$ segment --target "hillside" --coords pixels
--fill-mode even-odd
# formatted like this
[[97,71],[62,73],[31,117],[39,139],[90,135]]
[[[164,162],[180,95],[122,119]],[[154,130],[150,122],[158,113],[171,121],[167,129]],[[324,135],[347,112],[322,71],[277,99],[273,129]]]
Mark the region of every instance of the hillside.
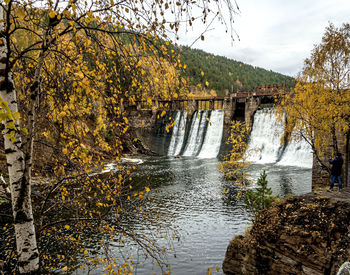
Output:
[[[288,87],[293,87],[295,82],[294,78],[278,73],[261,68],[245,64],[225,57],[213,55],[197,49],[192,49],[186,46],[180,47],[181,58],[182,58],[181,62],[187,66],[184,74],[189,80],[191,85],[195,86],[200,82],[203,86],[206,80],[209,82],[209,88],[215,90],[219,96],[225,95],[225,91],[245,91],[253,89],[257,86],[279,84],[285,83]],[[205,72],[203,77],[200,72]]]

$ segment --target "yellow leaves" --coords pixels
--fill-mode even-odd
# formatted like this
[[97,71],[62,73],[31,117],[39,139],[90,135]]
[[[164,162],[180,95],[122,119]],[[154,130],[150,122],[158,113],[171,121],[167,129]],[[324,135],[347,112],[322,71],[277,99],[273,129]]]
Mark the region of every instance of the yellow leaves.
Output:
[[68,114],[64,111],[63,111],[58,114],[58,118],[61,119],[67,115]]
[[69,19],[71,15],[69,11],[68,10],[64,10],[62,14],[64,17],[68,19],[68,17]]
[[18,18],[22,20],[25,16],[24,10],[21,8],[19,8],[16,12],[16,16],[17,14]]
[[51,19],[55,18],[57,13],[55,12],[57,11],[51,10],[50,10],[48,14]]
[[145,187],[145,190],[147,193],[150,192],[150,188],[149,187]]
[[69,225],[65,225],[64,228],[68,230],[69,228],[70,230],[70,226]]
[[80,79],[84,78],[84,76],[83,72],[79,71],[75,73],[75,77],[76,76]]

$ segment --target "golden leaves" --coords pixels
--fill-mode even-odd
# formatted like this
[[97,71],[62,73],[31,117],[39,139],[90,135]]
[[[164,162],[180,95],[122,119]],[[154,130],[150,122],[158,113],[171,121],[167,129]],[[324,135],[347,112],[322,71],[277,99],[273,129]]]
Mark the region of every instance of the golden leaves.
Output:
[[331,24],[326,30],[321,44],[315,46],[310,58],[306,59],[303,71],[298,79],[294,90],[290,94],[286,94],[277,110],[282,121],[284,113],[286,116],[286,136],[293,131],[302,133],[307,142],[311,144],[315,152],[321,157],[331,147],[335,153],[338,149],[336,144],[331,141],[336,139],[337,133],[345,133],[349,131],[350,95],[348,88],[350,84],[350,79],[345,77],[347,73],[343,69],[349,68],[350,46],[350,33],[349,28],[344,25],[338,30]]
[[53,10],[50,10],[48,13],[49,18],[53,19],[54,18],[56,17],[57,12]]

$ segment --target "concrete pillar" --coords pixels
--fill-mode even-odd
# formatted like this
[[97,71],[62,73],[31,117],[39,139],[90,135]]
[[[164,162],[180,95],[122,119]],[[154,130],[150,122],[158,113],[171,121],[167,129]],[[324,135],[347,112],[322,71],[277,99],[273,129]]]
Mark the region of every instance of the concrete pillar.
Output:
[[214,104],[214,100],[209,100],[209,108],[210,110],[214,110],[215,109]]
[[236,107],[236,101],[232,97],[230,98],[225,98],[223,102],[224,116],[224,121],[225,125],[230,125],[234,115]]
[[195,111],[199,109],[197,109],[197,104],[196,100],[188,100],[187,103],[187,109],[186,109],[188,114],[188,118],[190,119]]
[[259,107],[260,105],[260,101],[261,101],[259,97],[249,97],[246,99],[245,108],[245,121],[249,131],[252,129],[253,123],[253,117],[256,111]]

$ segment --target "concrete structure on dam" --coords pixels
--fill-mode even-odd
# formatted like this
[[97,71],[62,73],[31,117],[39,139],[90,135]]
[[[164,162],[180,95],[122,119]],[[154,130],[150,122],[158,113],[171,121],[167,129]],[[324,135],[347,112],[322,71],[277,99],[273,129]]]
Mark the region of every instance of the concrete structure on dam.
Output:
[[179,98],[166,100],[164,99],[152,99],[152,106],[145,101],[135,101],[135,105],[128,107],[131,108],[136,108],[136,110],[152,110],[154,114],[160,110],[187,110],[188,117],[192,117],[193,113],[198,110],[210,110],[223,109],[225,114],[225,125],[230,125],[232,120],[244,120],[250,129],[252,126],[254,113],[259,107],[272,106],[277,98],[287,92],[284,85],[274,85],[270,86],[263,86],[257,87],[254,91],[233,93],[228,96],[222,97],[208,97],[186,98]]

